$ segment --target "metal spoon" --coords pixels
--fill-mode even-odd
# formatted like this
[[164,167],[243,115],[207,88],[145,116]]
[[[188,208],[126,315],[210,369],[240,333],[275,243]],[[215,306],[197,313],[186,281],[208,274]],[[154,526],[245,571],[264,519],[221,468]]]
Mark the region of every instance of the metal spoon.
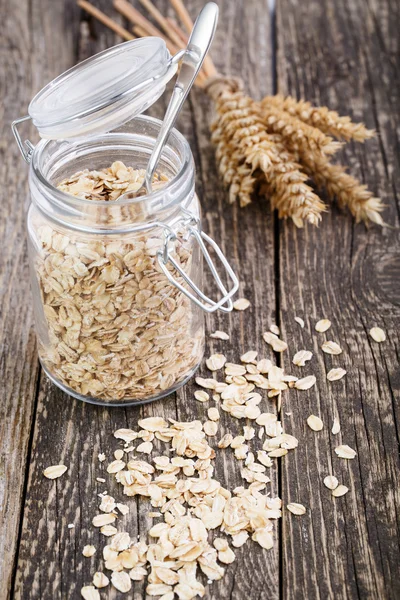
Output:
[[136,192],[129,191],[120,196],[120,200],[146,195],[152,191],[152,179],[163,149],[171,130],[201,67],[213,39],[217,24],[219,8],[214,2],[208,2],[199,14],[196,20],[183,56],[180,70],[166,113],[157,138],[148,163],[143,184]]

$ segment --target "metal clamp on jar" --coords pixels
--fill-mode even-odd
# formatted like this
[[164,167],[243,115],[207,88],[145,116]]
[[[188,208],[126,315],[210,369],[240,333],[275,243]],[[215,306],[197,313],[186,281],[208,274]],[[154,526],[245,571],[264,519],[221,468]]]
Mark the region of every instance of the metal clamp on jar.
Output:
[[[118,191],[133,189],[132,177],[145,169],[162,126],[160,121],[141,114],[158,99],[177,70],[185,50],[171,57],[162,38],[144,38],[121,44],[92,57],[61,75],[42,89],[29,104],[29,115],[13,122],[12,128],[23,157],[30,167],[29,178],[32,201],[28,215],[29,248],[36,327],[42,366],[51,380],[72,396],[93,403],[125,404],[149,402],[171,393],[186,382],[197,369],[204,352],[204,312],[233,310],[231,298],[238,289],[238,280],[217,244],[201,230],[200,205],[194,186],[194,162],[188,142],[177,130],[172,130],[159,161],[157,172],[161,183],[144,196],[131,197]],[[202,292],[203,257],[211,271],[220,295],[215,301]],[[31,118],[42,139],[36,146],[20,137],[17,126]],[[225,270],[231,286],[226,289],[205,244],[212,247]],[[71,192],[82,180],[88,189]]]

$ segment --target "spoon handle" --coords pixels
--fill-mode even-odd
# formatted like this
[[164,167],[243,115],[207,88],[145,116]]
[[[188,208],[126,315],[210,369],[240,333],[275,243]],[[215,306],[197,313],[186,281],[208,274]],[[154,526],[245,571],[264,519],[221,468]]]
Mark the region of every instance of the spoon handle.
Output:
[[148,191],[151,191],[152,179],[161,154],[170,132],[173,127],[182,106],[203,63],[205,57],[213,39],[217,24],[218,16],[218,6],[213,2],[209,2],[204,7],[199,14],[196,20],[185,51],[182,60],[181,66],[164,119],[147,166],[145,178],[145,185]]

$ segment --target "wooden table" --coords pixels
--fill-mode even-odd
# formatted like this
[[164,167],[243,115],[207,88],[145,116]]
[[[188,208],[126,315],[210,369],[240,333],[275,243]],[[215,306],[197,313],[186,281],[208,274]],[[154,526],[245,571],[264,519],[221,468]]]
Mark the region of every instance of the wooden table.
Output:
[[[379,136],[364,146],[349,145],[340,158],[385,202],[388,227],[367,229],[333,206],[319,228],[296,229],[292,223],[278,221],[263,199],[242,210],[228,204],[217,171],[209,134],[210,102],[200,91],[193,91],[177,126],[189,138],[197,166],[198,192],[204,207],[204,227],[221,244],[240,276],[241,294],[252,301],[251,310],[207,318],[207,329],[230,330],[232,341],[225,344],[209,338],[207,352],[222,350],[234,361],[247,349],[257,349],[262,357],[269,354],[261,333],[276,322],[291,350],[280,358],[287,369],[294,351],[306,347],[315,353],[313,368],[318,377],[317,386],[306,392],[285,394],[280,416],[285,430],[299,438],[299,447],[276,464],[271,470],[271,493],[288,502],[301,502],[308,508],[305,517],[295,517],[285,510],[275,529],[275,548],[268,552],[251,542],[237,551],[237,558],[221,581],[207,587],[206,597],[216,599],[392,599],[400,597],[399,546],[399,371],[400,255],[398,234],[400,174],[397,112],[400,80],[398,54],[399,3],[388,0],[277,0],[276,15],[270,16],[268,0],[220,0],[221,19],[212,54],[220,71],[242,77],[250,94],[257,98],[276,90],[325,104],[376,129]],[[17,3],[0,0],[2,23],[0,87],[3,97],[1,130],[1,291],[2,399],[0,407],[0,561],[0,598],[51,600],[80,598],[80,587],[89,583],[100,558],[85,559],[80,551],[89,540],[101,548],[100,535],[90,526],[103,486],[95,481],[102,473],[96,456],[100,450],[110,456],[116,444],[111,432],[120,427],[135,426],[140,416],[161,415],[187,420],[205,417],[206,406],[194,401],[192,383],[165,401],[142,407],[112,410],[79,403],[49,384],[38,364],[33,326],[25,236],[25,215],[28,202],[27,169],[11,136],[10,121],[26,113],[29,100],[47,81],[82,59],[121,40],[81,12],[71,0],[21,0]],[[340,363],[349,371],[346,378],[332,386],[325,379],[332,360],[317,349],[321,339],[314,331],[315,322],[325,316],[332,320],[331,338],[340,341],[344,351]],[[216,475],[230,490],[241,483],[239,463],[226,452],[216,458]],[[351,489],[344,498],[333,499],[321,480],[332,470]],[[126,525],[133,532],[146,536],[150,520],[135,502]],[[60,462],[69,466],[68,475],[54,483],[42,477],[44,467]],[[357,450],[356,460],[343,461],[333,453],[340,440]],[[313,413],[321,416],[326,426],[318,435],[308,428],[304,419]],[[373,343],[367,330],[378,324],[388,333],[385,344]],[[239,431],[240,423],[223,414],[220,431]],[[333,437],[330,432],[334,416],[341,418],[342,434]],[[145,598],[145,584],[137,584],[132,598]],[[96,5],[115,17],[109,2],[97,0]],[[200,0],[187,2],[192,15],[204,4]],[[165,109],[165,97],[152,111],[160,117]],[[122,597],[107,587],[101,598]],[[295,315],[305,319],[304,330],[294,320]],[[107,489],[116,495],[120,493],[107,479]],[[265,399],[265,407],[273,411],[276,404]],[[167,1],[156,3],[165,12]],[[25,133],[36,140],[33,129]]]

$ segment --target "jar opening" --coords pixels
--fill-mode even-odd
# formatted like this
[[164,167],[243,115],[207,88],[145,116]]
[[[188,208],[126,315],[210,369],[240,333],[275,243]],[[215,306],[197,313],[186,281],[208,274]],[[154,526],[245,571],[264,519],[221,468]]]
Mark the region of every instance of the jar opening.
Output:
[[36,146],[31,165],[30,176],[33,201],[46,215],[55,220],[77,228],[100,230],[122,228],[125,232],[127,227],[133,229],[140,223],[164,219],[178,206],[184,206],[192,199],[194,192],[194,167],[193,158],[187,140],[176,130],[172,131],[159,163],[157,171],[169,179],[163,187],[143,197],[109,201],[85,199],[70,195],[58,189],[57,185],[64,179],[82,170],[100,170],[111,165],[115,160],[137,169],[145,169],[161,124],[160,120],[145,116],[141,116],[111,132],[95,136],[83,141],[42,141]]

